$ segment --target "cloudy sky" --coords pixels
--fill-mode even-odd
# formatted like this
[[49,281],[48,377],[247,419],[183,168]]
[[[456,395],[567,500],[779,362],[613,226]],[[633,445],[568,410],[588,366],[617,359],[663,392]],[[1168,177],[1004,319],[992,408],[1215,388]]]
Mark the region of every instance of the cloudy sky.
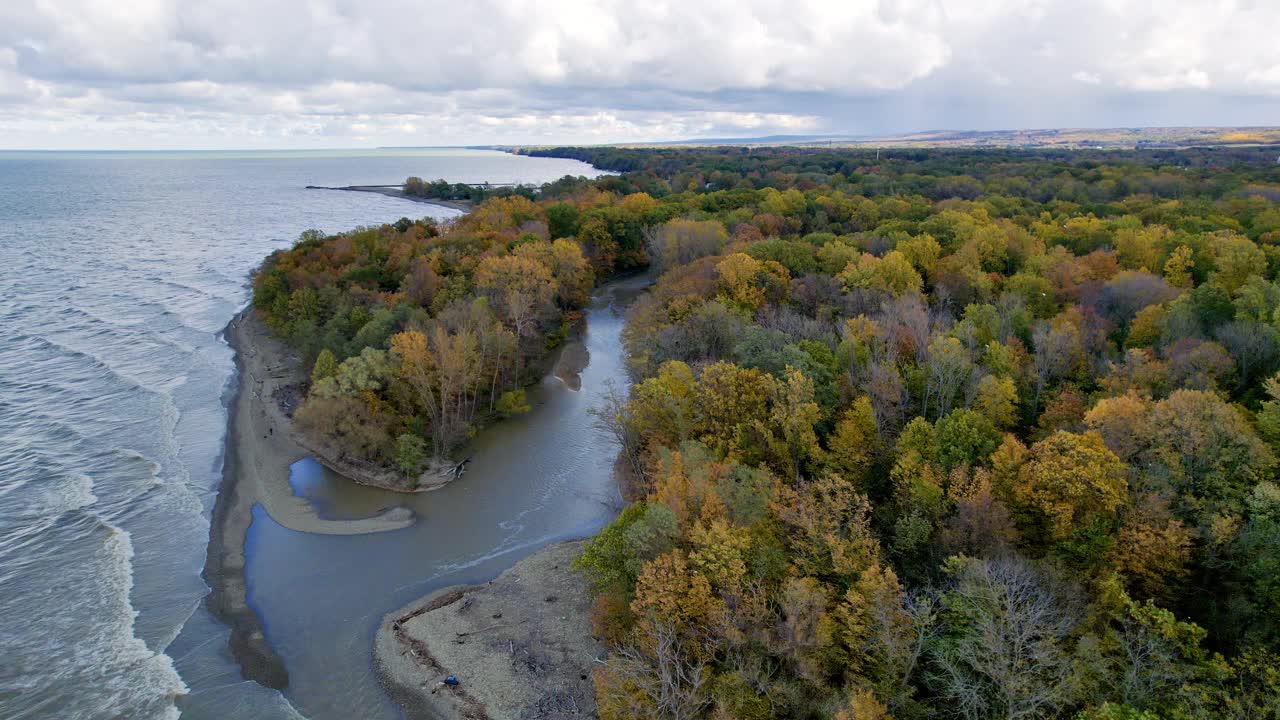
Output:
[[584,143],[776,134],[879,134],[931,129],[1280,124],[1280,0],[948,0],[774,0],[451,0],[0,0],[0,148],[232,148],[571,142]]

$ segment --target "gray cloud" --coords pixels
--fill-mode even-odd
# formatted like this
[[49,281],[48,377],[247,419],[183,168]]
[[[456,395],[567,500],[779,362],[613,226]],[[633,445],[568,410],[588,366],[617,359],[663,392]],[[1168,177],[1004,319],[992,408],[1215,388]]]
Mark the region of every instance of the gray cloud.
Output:
[[976,0],[961,2],[852,0],[631,2],[622,0],[433,2],[332,0],[142,0],[126,4],[84,0],[9,0],[0,7],[0,146],[282,145],[609,141],[784,132],[890,132],[922,129],[1084,125],[1267,124],[1280,116],[1280,47],[1272,35],[1280,23],[1280,4],[1271,1],[1171,2],[1156,6],[1135,0]]

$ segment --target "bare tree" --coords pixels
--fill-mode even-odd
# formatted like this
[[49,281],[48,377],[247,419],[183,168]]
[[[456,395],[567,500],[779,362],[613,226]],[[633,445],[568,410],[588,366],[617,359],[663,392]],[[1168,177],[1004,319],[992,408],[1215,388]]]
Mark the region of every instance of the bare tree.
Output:
[[932,683],[956,715],[971,720],[1031,720],[1055,716],[1073,701],[1078,678],[1074,677],[1073,636],[1083,617],[1081,608],[1053,590],[1051,584],[1026,561],[1013,555],[998,559],[970,560],[958,571],[954,587],[943,596],[952,624],[934,646]]
[[929,312],[922,296],[917,293],[909,293],[887,300],[882,306],[878,319],[885,328],[903,334],[911,340],[917,364],[924,364],[928,356],[931,327]]
[[1215,336],[1235,360],[1237,371],[1238,389],[1242,391],[1250,387],[1258,377],[1265,377],[1275,370],[1280,354],[1280,339],[1276,330],[1268,325],[1247,321],[1234,321],[1216,329]]
[[652,624],[653,651],[652,656],[632,646],[617,647],[607,663],[609,668],[622,682],[622,686],[638,693],[656,713],[655,717],[673,720],[691,720],[700,714],[710,702],[709,684],[711,673],[705,660],[684,650],[679,633],[672,623],[657,621]]
[[647,487],[647,479],[641,452],[642,448],[640,434],[637,430],[630,410],[627,396],[620,390],[614,381],[606,380],[599,405],[588,410],[597,428],[615,439],[635,481],[643,487]]
[[923,410],[927,415],[931,407],[935,412],[935,418],[939,418],[950,412],[959,392],[963,388],[973,369],[973,365],[960,341],[950,337],[937,336],[929,344],[928,374],[926,384]]
[[1036,377],[1034,402],[1037,409],[1044,389],[1050,383],[1067,375],[1080,362],[1082,351],[1079,331],[1072,325],[1065,323],[1058,325],[1042,322],[1033,331],[1034,354],[1033,358]]
[[1022,295],[1010,292],[1005,292],[998,298],[996,305],[998,318],[997,337],[1001,342],[1006,342],[1015,335],[1019,319],[1026,315],[1025,300]]

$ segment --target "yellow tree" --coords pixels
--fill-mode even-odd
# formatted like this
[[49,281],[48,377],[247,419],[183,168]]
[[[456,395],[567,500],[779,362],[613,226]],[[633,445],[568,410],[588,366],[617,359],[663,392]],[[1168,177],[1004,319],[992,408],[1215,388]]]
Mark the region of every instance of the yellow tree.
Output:
[[698,520],[712,521],[726,516],[726,509],[715,488],[728,474],[729,466],[709,457],[703,447],[695,443],[689,443],[680,450],[660,450],[656,464],[654,489],[648,498],[650,502],[666,506],[674,515],[680,527],[688,527]]
[[562,238],[551,242],[541,241],[522,243],[512,252],[516,257],[527,258],[538,262],[550,270],[555,297],[563,307],[572,307],[584,304],[594,283],[594,273],[578,242]]
[[912,291],[919,292],[923,285],[923,279],[903,252],[894,249],[880,258],[865,252],[856,262],[851,262],[841,274],[840,278],[848,288],[870,288],[884,290],[897,295]]
[[896,250],[902,253],[909,262],[923,274],[931,273],[942,254],[942,249],[938,242],[930,234],[923,234],[903,239],[897,242]]
[[1210,245],[1214,252],[1215,269],[1211,278],[1232,294],[1252,275],[1265,273],[1267,268],[1267,256],[1256,244],[1247,237],[1234,232],[1224,231],[1214,234]]
[[715,519],[705,523],[699,521],[689,530],[689,539],[692,547],[689,557],[690,565],[710,581],[714,589],[723,595],[736,595],[740,593],[747,574],[746,556],[751,544],[750,537],[744,529],[732,526],[725,519]]
[[621,720],[637,717],[657,717],[693,720],[709,702],[710,662],[712,658],[711,624],[724,613],[723,604],[714,595],[707,579],[691,567],[685,555],[676,549],[646,564],[636,583],[636,595],[630,606],[638,621],[629,643],[614,649],[608,662],[596,671],[595,679],[600,715],[603,720]]
[[843,477],[858,487],[865,487],[867,476],[871,467],[877,445],[879,441],[874,412],[868,396],[860,396],[841,415],[835,429],[828,438],[828,450],[825,456],[827,468]]
[[1124,269],[1154,271],[1159,268],[1160,246],[1168,234],[1168,227],[1153,226],[1126,228],[1116,231],[1114,243],[1120,264]]
[[695,380],[692,371],[687,364],[680,361],[669,361],[659,368],[657,375],[642,382],[634,388],[629,408],[637,432],[651,444],[675,447],[692,438],[698,415],[698,406],[694,391]]
[[1192,283],[1190,271],[1194,266],[1193,253],[1192,249],[1185,245],[1179,245],[1171,254],[1164,265],[1163,272],[1166,281],[1171,285],[1177,287],[1190,287]]
[[1014,425],[1017,419],[1017,388],[1012,378],[985,374],[978,384],[972,409],[985,417],[998,429],[1007,429]]
[[1275,455],[1258,437],[1238,407],[1223,400],[1214,393],[1194,390],[1179,390],[1154,405],[1151,418],[1154,459],[1168,470],[1175,488],[1184,495],[1188,505],[1205,520],[1217,509],[1229,509],[1238,505],[1253,486],[1261,480],[1268,479],[1276,463]]
[[1106,447],[1101,435],[1095,432],[1080,434],[1058,431],[1031,447],[1029,461],[1023,465],[1013,491],[1015,500],[1045,521],[1051,542],[1067,539],[1076,528],[1101,515],[1110,515],[1127,500],[1127,469],[1124,463]]
[[723,224],[718,221],[701,221],[678,218],[646,231],[646,240],[651,261],[656,271],[660,272],[682,266],[699,258],[718,254],[729,240]]
[[851,484],[835,475],[827,473],[813,480],[779,486],[772,506],[788,531],[794,567],[802,574],[850,579],[880,560],[880,547],[871,529],[870,520],[871,505],[865,496],[858,493]]
[[[413,390],[430,423],[434,427],[440,425],[441,409],[441,400],[438,395],[435,359],[429,348],[427,337],[424,333],[417,331],[406,331],[392,336],[390,340],[392,355],[396,361],[399,375]],[[442,455],[439,440],[433,437],[433,445],[436,457]]]
[[893,716],[889,714],[888,708],[870,691],[863,689],[854,689],[849,692],[844,705],[836,714],[835,720],[893,720]]
[[733,303],[752,310],[758,309],[765,301],[764,293],[755,283],[756,276],[760,273],[762,265],[759,261],[743,253],[734,253],[721,260],[715,267],[719,276],[722,293]]
[[469,423],[474,409],[470,392],[480,376],[478,344],[474,334],[468,331],[451,334],[441,325],[436,324],[428,334],[417,331],[406,331],[393,336],[390,342],[393,356],[398,362],[398,374],[413,390],[431,425],[434,457],[440,459],[470,432]]
[[478,264],[475,274],[476,287],[482,292],[489,296],[494,307],[501,309],[511,327],[519,337],[529,336],[539,315],[548,310],[555,293],[555,281],[548,266],[533,258],[516,255],[487,257]]
[[817,578],[806,576],[793,576],[786,579],[777,597],[782,616],[777,639],[784,653],[790,660],[797,674],[812,681],[820,681],[832,664],[836,627],[834,618],[829,614],[830,592]]
[[[846,654],[845,671],[859,677],[858,684],[874,689],[874,696],[887,701],[890,707],[901,708],[913,693],[911,681],[923,661],[934,618],[934,610],[929,601],[923,599],[912,605],[892,568],[877,563],[861,571],[833,613],[838,625],[840,640]],[[855,715],[849,717],[887,717],[887,715]],[[875,709],[879,702],[864,706],[864,710]]]
[[1161,304],[1153,304],[1139,310],[1130,325],[1129,333],[1126,339],[1126,347],[1131,348],[1153,347],[1160,339],[1168,313],[1166,307]]
[[1152,403],[1131,390],[1124,395],[1099,400],[1094,407],[1085,414],[1085,422],[1088,427],[1100,433],[1108,448],[1124,461],[1130,462],[1149,446],[1152,438],[1151,412]]
[[441,417],[440,426],[434,435],[439,435],[443,451],[447,452],[464,439],[470,432],[470,422],[474,408],[468,405],[469,391],[479,379],[481,367],[477,339],[472,331],[464,330],[454,333],[448,332],[443,325],[437,324],[432,330],[430,335],[441,405]]
[[1190,559],[1195,533],[1182,522],[1173,518],[1167,501],[1156,495],[1142,496],[1123,520],[1115,543],[1109,555],[1113,567],[1125,575],[1138,595],[1144,598],[1167,599],[1187,573],[1187,564]]
[[757,310],[768,301],[775,302],[783,300],[787,295],[790,278],[788,271],[780,264],[773,260],[759,261],[744,253],[734,253],[727,256],[716,265],[721,295],[734,304],[752,311]]
[[787,366],[784,381],[776,383],[768,423],[757,421],[756,427],[768,450],[778,471],[795,480],[800,478],[802,470],[807,462],[819,459],[821,452],[814,426],[821,420],[821,411],[814,399],[814,383],[800,371]]
[[697,431],[701,440],[711,448],[727,456],[737,445],[740,427],[750,427],[767,417],[769,400],[774,394],[775,381],[772,376],[757,369],[742,368],[731,363],[718,362],[704,368],[694,390],[694,402],[698,415]]

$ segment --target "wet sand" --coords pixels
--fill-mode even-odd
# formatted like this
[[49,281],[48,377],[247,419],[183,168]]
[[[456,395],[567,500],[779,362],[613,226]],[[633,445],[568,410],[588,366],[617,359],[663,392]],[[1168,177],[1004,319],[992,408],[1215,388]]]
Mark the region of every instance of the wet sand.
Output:
[[294,439],[287,416],[276,400],[278,390],[300,382],[303,372],[301,361],[270,334],[249,308],[235,317],[224,331],[225,339],[236,352],[237,389],[230,405],[222,481],[212,516],[209,543],[203,576],[211,591],[205,600],[212,613],[232,628],[230,647],[246,678],[274,688],[284,688],[289,680],[282,661],[273,653],[265,639],[260,622],[248,604],[245,577],[245,539],[255,505],[261,505],[276,523],[295,531],[332,535],[356,535],[403,529],[414,523],[413,513],[404,507],[393,508],[372,517],[353,520],[331,520],[322,518],[308,500],[294,495],[289,482],[290,466],[310,453]]
[[[445,718],[490,719],[596,717],[591,671],[604,648],[591,636],[587,619],[591,603],[586,582],[570,565],[581,551],[583,540],[554,544],[530,556],[485,585],[445,587],[386,616],[375,637],[375,663],[381,682],[410,718]],[[459,686],[443,686],[440,681],[449,674],[458,678]]]

